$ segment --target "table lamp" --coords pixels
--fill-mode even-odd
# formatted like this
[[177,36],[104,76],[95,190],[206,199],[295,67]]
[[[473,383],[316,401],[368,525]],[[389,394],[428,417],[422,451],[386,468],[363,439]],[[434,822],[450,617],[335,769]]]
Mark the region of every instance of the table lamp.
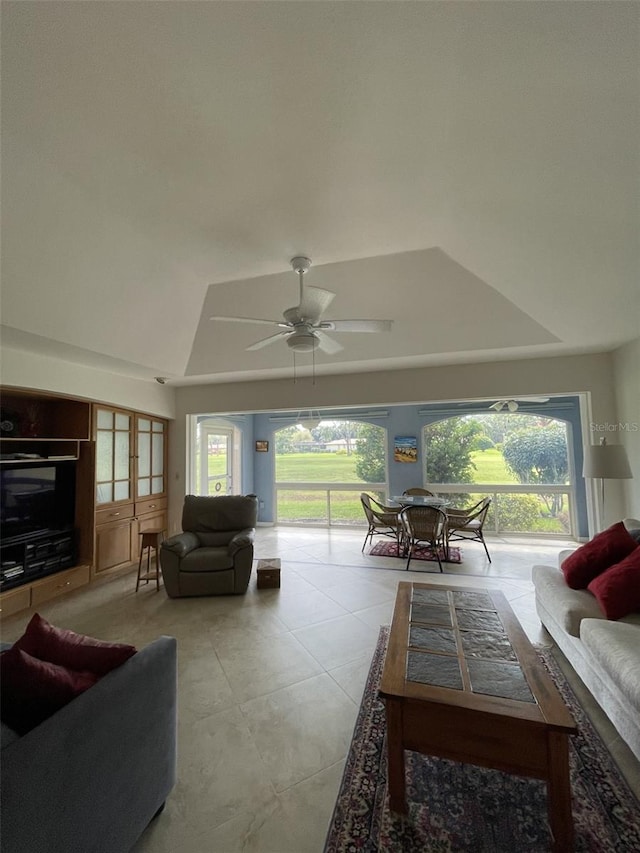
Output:
[[605,498],[604,483],[605,479],[629,479],[633,477],[624,446],[620,445],[608,445],[605,437],[601,437],[599,445],[590,445],[585,448],[583,472],[583,478],[601,479],[602,514],[604,520],[604,508]]

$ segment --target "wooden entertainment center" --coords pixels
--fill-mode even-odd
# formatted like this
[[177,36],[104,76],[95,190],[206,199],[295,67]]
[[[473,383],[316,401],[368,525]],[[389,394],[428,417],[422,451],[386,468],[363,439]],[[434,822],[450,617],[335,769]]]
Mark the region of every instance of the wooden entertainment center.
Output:
[[[150,529],[167,529],[167,453],[168,421],[151,415],[94,402],[16,388],[3,388],[0,421],[0,466],[1,470],[69,466],[74,469],[75,487],[73,531],[65,533],[53,530],[32,536],[7,538],[0,543],[2,563],[2,591],[0,595],[0,615],[7,616],[42,603],[105,577],[132,570],[139,556],[141,533]],[[19,566],[29,567],[28,577],[19,575]]]

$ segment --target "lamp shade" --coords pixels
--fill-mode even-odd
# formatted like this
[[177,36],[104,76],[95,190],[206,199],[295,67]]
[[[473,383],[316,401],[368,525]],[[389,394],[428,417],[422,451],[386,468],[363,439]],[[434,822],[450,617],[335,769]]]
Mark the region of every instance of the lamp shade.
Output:
[[632,475],[625,448],[621,445],[611,445],[602,443],[598,445],[590,445],[585,448],[583,477],[587,478],[608,479],[631,479]]

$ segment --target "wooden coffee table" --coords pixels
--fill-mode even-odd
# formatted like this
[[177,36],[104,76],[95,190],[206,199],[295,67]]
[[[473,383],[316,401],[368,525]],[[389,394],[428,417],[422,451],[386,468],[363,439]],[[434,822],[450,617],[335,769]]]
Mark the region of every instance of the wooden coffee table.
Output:
[[568,736],[577,732],[574,720],[503,595],[500,591],[405,582],[400,582],[379,691],[386,707],[390,809],[406,813],[404,749],[547,781],[548,818],[555,852],[568,853],[573,849],[573,828],[568,753]]

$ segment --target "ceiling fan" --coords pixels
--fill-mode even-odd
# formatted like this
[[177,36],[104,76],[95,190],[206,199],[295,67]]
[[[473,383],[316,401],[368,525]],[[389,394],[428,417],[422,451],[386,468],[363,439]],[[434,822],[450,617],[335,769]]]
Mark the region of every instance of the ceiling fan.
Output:
[[489,409],[499,412],[506,408],[511,414],[517,411],[519,407],[519,402],[524,402],[544,404],[549,401],[549,397],[529,397],[525,398],[515,398],[499,400],[489,406]]
[[312,352],[318,349],[328,354],[334,354],[343,349],[342,345],[325,332],[357,332],[374,333],[388,331],[392,328],[392,320],[373,320],[359,319],[337,320],[323,320],[322,316],[335,297],[335,293],[315,287],[304,287],[303,278],[311,266],[311,259],[301,256],[295,256],[290,262],[293,269],[299,276],[299,304],[283,312],[284,321],[243,317],[211,316],[210,320],[260,324],[280,327],[282,331],[254,343],[245,348],[249,351],[258,350],[279,340],[285,340],[289,348],[296,352]]

